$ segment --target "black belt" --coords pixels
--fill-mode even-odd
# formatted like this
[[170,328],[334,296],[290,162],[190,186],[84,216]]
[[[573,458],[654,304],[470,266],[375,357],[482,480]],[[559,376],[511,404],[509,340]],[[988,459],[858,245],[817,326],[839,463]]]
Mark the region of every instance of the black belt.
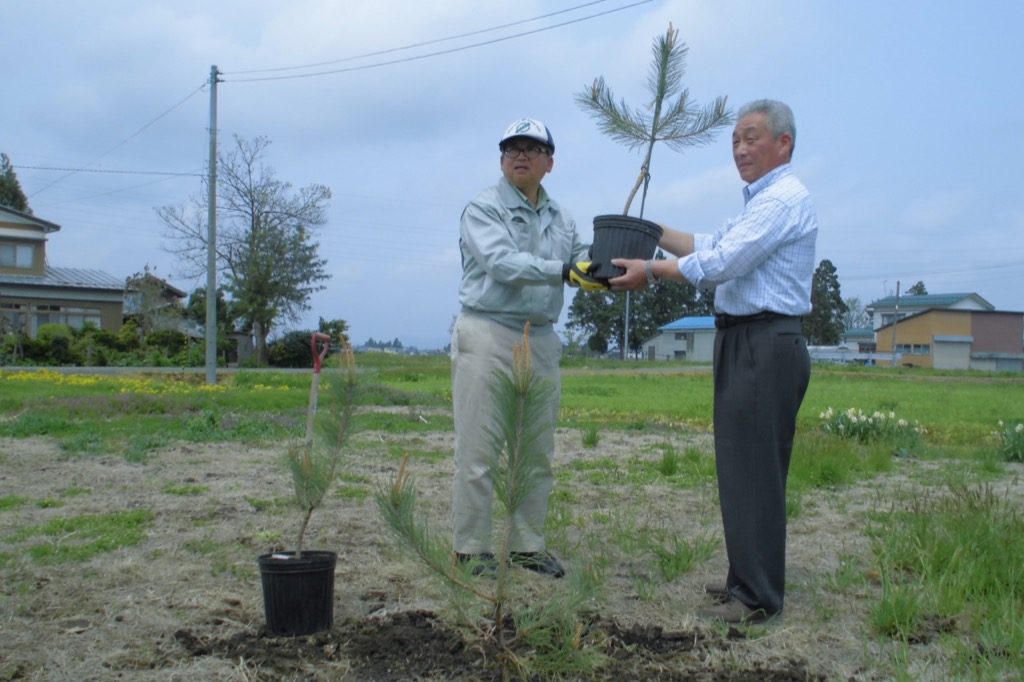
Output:
[[796,316],[785,315],[769,311],[763,311],[755,314],[738,316],[726,314],[715,314],[715,325],[716,329],[727,329],[738,325],[763,321],[771,321],[793,319],[800,319]]

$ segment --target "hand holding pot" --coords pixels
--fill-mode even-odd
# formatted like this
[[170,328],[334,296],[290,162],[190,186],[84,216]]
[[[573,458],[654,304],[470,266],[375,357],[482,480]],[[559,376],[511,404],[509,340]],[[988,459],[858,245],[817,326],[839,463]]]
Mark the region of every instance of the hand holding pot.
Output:
[[607,282],[593,277],[589,274],[598,268],[600,264],[584,261],[571,264],[565,264],[563,271],[563,279],[571,286],[581,288],[586,291],[603,291],[609,288]]
[[625,273],[620,276],[609,279],[610,289],[617,291],[638,291],[642,290],[648,286],[648,279],[645,269],[646,265],[646,261],[641,259],[629,259],[615,258],[610,261],[612,265],[625,269]]

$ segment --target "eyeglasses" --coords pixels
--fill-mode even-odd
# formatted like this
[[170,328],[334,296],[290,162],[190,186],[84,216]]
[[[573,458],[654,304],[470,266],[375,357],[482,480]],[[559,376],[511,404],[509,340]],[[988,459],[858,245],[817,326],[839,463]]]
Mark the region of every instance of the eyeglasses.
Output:
[[536,145],[523,148],[510,145],[502,149],[502,153],[506,158],[515,159],[521,154],[524,154],[528,160],[533,160],[542,154],[549,154],[548,150],[542,146]]

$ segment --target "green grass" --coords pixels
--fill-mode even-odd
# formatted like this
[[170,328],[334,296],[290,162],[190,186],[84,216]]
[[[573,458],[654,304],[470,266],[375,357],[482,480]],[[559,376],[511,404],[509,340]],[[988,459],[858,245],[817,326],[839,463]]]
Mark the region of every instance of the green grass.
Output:
[[23,506],[29,502],[28,498],[23,497],[11,494],[0,496],[0,512],[17,509]]
[[[953,669],[972,679],[1008,679],[1024,667],[1024,635],[1021,622],[1024,571],[1006,557],[1024,556],[1021,502],[995,488],[1024,450],[1024,437],[1015,427],[1024,421],[1024,377],[1017,375],[816,365],[799,418],[789,479],[787,512],[793,519],[840,498],[835,492],[898,471],[908,477],[909,495],[877,499],[866,528],[872,545],[871,557],[844,553],[817,587],[815,606],[825,618],[838,607],[831,594],[865,602],[872,634],[891,643],[881,655],[897,679],[911,679],[909,650],[920,643],[939,642]],[[576,360],[564,363],[561,428],[579,428],[581,447],[599,455],[606,438],[618,430],[646,434],[654,444],[634,452],[560,462],[555,470],[559,480],[595,486],[616,486],[635,503],[627,508],[583,509],[567,485],[555,487],[548,516],[548,538],[554,546],[588,553],[595,574],[619,570],[636,586],[637,598],[655,600],[660,586],[695,568],[720,546],[715,518],[708,521],[709,534],[679,531],[643,519],[643,494],[668,495],[683,488],[714,498],[714,453],[695,447],[680,450],[671,443],[681,430],[708,433],[713,419],[711,372],[671,363]],[[201,376],[148,375],[63,377],[52,372],[23,376],[0,370],[0,437],[19,438],[42,436],[54,439],[69,458],[116,453],[142,464],[176,441],[275,443],[303,437],[311,374],[253,371],[224,376],[217,387],[203,387]],[[451,407],[450,364],[446,356],[358,355],[357,363],[371,385],[365,403],[401,409],[360,414],[362,432],[350,445],[395,460],[406,455],[435,463],[452,455],[428,444],[427,433],[452,432],[452,417],[426,408]],[[145,539],[146,511],[137,516],[103,515],[82,517],[21,529],[8,539],[37,562],[76,561]],[[825,433],[822,416],[828,409],[891,413],[924,429],[913,439],[890,423],[859,439]],[[344,471],[334,496],[362,501],[373,491],[373,481]],[[0,513],[61,503],[10,494],[0,497]],[[292,514],[291,499],[249,499],[258,513]],[[214,558],[214,571],[240,571],[205,542],[188,549]],[[166,487],[167,495],[202,495],[203,485]],[[0,567],[11,565],[20,555],[7,551],[0,558]],[[60,497],[92,492],[68,488]]]
[[68,518],[55,519],[45,523],[20,529],[10,537],[10,541],[16,543],[24,542],[28,545],[25,551],[32,560],[40,564],[54,564],[83,561],[102,553],[113,551],[119,548],[137,545],[146,539],[145,527],[155,516],[150,510],[134,510],[107,514],[89,514]]
[[199,496],[209,491],[209,486],[204,485],[186,484],[188,485],[169,486],[163,489],[164,494],[178,496]]
[[[66,450],[86,454],[149,433],[171,440],[255,442],[302,436],[309,395],[310,374],[244,370],[221,378],[218,387],[202,386],[202,377],[135,373],[125,377],[0,371],[0,413],[20,416],[0,422],[0,437],[52,436],[66,442]],[[929,370],[895,371],[885,368],[837,368],[816,366],[799,419],[800,431],[816,430],[826,408],[895,411],[900,417],[922,424],[928,445],[967,448],[992,439],[999,419],[1011,425],[1024,421],[1024,381],[1018,376],[953,373]],[[643,430],[684,425],[707,430],[712,420],[712,392],[710,371],[672,373],[673,363],[615,362],[600,366],[664,371],[645,373],[602,373],[587,370],[598,361],[572,362],[577,366],[563,375],[561,424],[586,428]],[[451,429],[450,417],[430,415],[424,424],[416,407],[450,406],[450,363],[446,356],[399,356],[373,353],[358,355],[357,364],[373,384],[365,399],[372,405],[409,405],[408,412],[369,415],[365,428],[402,433]]]
[[882,597],[872,606],[869,623],[878,633],[902,642],[924,643],[942,639],[953,652],[957,669],[977,679],[999,679],[1024,669],[1024,626],[1019,615],[1024,612],[1024,573],[1017,558],[1024,555],[1024,521],[1019,502],[987,486],[950,485],[948,489],[911,494],[903,503],[893,503],[889,510],[873,513],[869,534],[882,582]]

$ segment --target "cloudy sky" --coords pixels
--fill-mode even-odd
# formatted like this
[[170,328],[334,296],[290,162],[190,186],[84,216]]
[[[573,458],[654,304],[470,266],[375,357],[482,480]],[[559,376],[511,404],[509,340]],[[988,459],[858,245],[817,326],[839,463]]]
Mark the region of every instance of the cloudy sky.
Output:
[[[1024,95],[1015,52],[1024,18],[1024,2],[996,0],[971,3],[949,0],[602,0],[345,0],[202,0],[100,0],[90,3],[37,0],[0,3],[5,49],[4,103],[0,106],[0,150],[9,156],[35,215],[63,226],[48,242],[49,265],[97,269],[121,279],[148,266],[187,292],[206,282],[180,279],[155,207],[182,205],[199,192],[208,161],[211,65],[219,67],[217,128],[222,150],[234,136],[270,138],[269,165],[296,188],[318,182],[333,190],[328,223],[318,237],[332,277],[295,328],[313,328],[318,317],[346,319],[354,341],[400,338],[405,345],[444,346],[457,305],[459,215],[467,200],[500,177],[497,141],[509,122],[524,115],[539,118],[552,128],[558,148],[546,188],[574,214],[585,241],[592,237],[592,216],[622,211],[641,156],[607,139],[573,101],[574,94],[602,75],[618,98],[643,106],[652,43],[672,22],[689,48],[685,83],[699,104],[725,94],[733,107],[762,96],[786,100],[795,110],[798,131],[794,167],[815,198],[821,225],[817,256],[836,265],[843,295],[867,303],[923,280],[930,293],[975,292],[1002,310],[1024,311],[1024,172]],[[681,229],[710,232],[743,206],[727,130],[709,146],[680,153],[656,148],[645,216]]]

